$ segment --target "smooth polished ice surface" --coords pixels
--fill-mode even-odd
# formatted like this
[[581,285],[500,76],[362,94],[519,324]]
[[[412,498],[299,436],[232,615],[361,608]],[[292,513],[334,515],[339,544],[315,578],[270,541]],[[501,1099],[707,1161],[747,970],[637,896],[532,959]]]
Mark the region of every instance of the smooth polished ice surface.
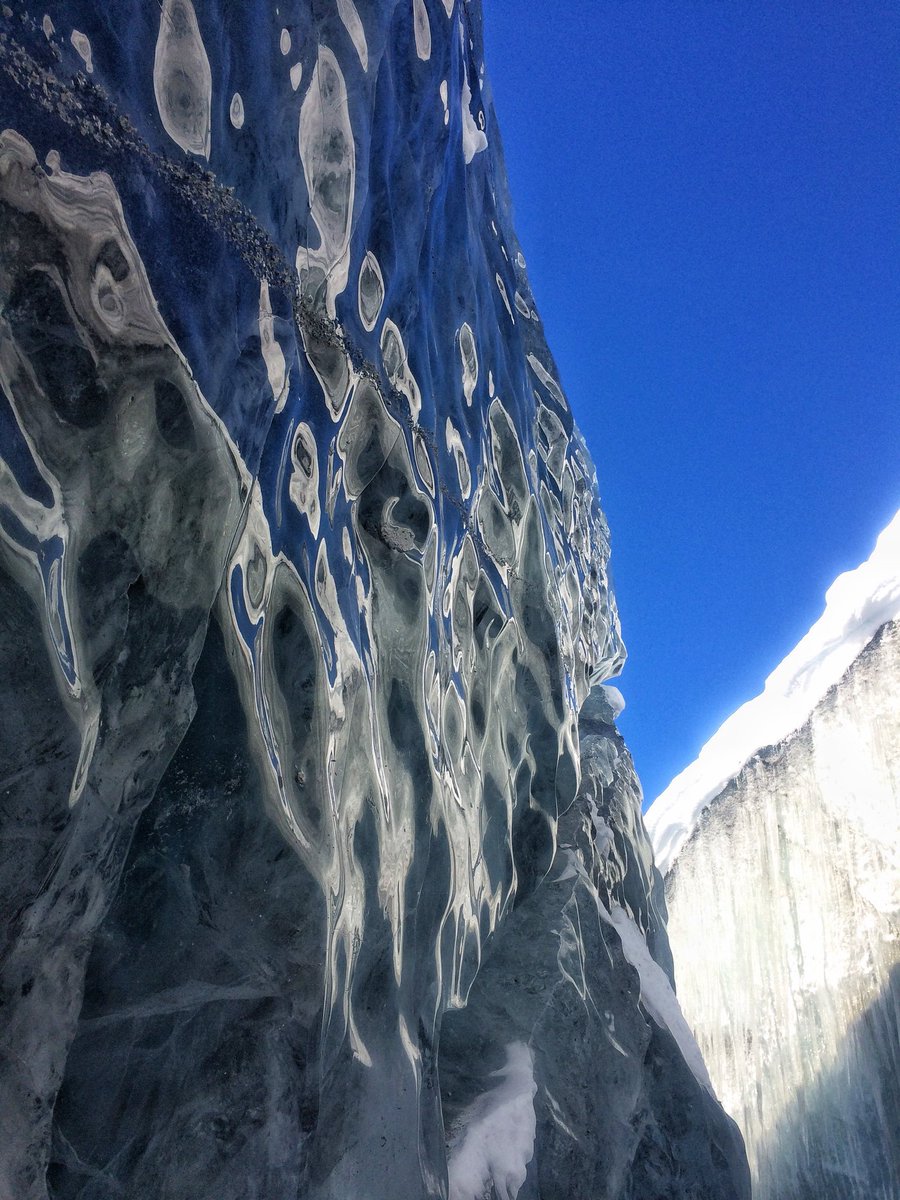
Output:
[[757,1200],[892,1200],[900,1194],[900,718],[900,621],[884,624],[795,733],[755,754],[706,809],[666,877],[670,935],[676,959],[679,995],[724,1106],[738,1121],[746,1140]]
[[457,0],[97,3],[4,12],[0,34],[0,619],[2,1002],[0,1033],[0,1198],[72,1200],[189,1196],[196,1200],[414,1200],[491,1189],[497,1197],[746,1196],[741,1140],[704,1085],[673,996],[659,891],[640,817],[640,793],[602,684],[623,662],[595,476],[544,341],[511,219],[498,133],[483,69],[479,6]]

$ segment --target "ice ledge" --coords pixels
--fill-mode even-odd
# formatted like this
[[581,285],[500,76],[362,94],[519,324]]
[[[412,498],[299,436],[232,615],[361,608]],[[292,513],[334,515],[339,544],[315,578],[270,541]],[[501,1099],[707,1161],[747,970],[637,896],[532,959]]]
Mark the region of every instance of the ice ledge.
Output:
[[854,570],[841,574],[827,592],[824,613],[796,647],[767,678],[763,692],[735,711],[704,746],[697,759],[671,782],[645,813],[645,823],[653,845],[657,868],[665,875],[692,832],[702,811],[760,748],[777,743],[802,726],[817,703],[840,678],[882,625],[900,616],[900,510],[879,537],[870,558]]

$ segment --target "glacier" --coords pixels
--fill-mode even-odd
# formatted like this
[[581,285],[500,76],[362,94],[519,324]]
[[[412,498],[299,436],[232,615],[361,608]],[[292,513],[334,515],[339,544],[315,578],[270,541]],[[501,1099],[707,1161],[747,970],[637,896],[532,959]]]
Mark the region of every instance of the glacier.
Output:
[[900,512],[879,537],[869,560],[835,580],[820,619],[767,680],[764,691],[725,722],[689,768],[676,778],[645,815],[665,881],[671,943],[677,964],[678,993],[718,1093],[745,1136],[756,1200],[895,1200],[900,1194]]
[[674,994],[662,889],[641,817],[641,789],[615,723],[622,699],[608,684],[624,660],[594,468],[558,379],[515,234],[475,0],[347,0],[70,2],[3,9],[0,19],[0,796],[0,1200],[101,1200],[191,1196],[196,1200],[484,1200],[746,1198],[750,1179],[741,1135],[722,1109]]

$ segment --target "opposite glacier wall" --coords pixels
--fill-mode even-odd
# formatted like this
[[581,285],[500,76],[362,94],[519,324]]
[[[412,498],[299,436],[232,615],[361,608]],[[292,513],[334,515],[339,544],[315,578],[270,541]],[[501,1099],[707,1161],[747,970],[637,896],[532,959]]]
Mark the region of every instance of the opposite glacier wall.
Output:
[[512,227],[498,133],[484,74],[479,5],[456,0],[49,3],[0,16],[0,1025],[0,1200],[247,1200],[354,1200],[747,1197],[749,1176],[740,1136],[719,1105],[673,993],[660,883],[640,817],[640,791],[604,685],[623,659],[594,470],[557,379]]
[[[677,964],[678,994],[725,1107],[735,1117],[746,1139],[756,1200],[896,1200],[900,1195],[900,619],[900,514],[862,567],[841,577],[828,594],[825,615],[767,682],[766,691],[725,724],[694,765],[647,812],[648,826],[665,867],[669,930]],[[740,750],[745,761],[724,786],[716,783]],[[812,700],[811,710],[797,728],[789,726]],[[776,734],[756,741],[756,753],[746,754],[748,738]]]

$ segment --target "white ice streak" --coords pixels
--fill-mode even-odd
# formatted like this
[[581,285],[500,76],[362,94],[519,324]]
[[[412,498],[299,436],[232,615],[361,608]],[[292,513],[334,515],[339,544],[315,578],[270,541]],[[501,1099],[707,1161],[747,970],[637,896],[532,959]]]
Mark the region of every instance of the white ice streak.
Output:
[[559,386],[544,366],[533,354],[529,353],[526,357],[532,370],[548,392],[556,402],[563,410],[567,409],[567,403]]
[[276,412],[281,411],[286,401],[288,389],[288,374],[284,354],[274,334],[274,322],[268,280],[263,280],[260,285],[259,314],[258,324],[262,353],[267,372],[268,379],[276,405]]
[[358,12],[352,0],[337,0],[338,13],[351,39],[364,71],[368,71],[368,48],[364,28]]
[[468,500],[472,486],[471,473],[462,436],[448,415],[445,424],[445,439],[448,452],[453,456],[457,469],[462,497]]
[[523,1042],[513,1042],[506,1047],[506,1065],[494,1074],[499,1081],[496,1087],[485,1093],[464,1111],[451,1133],[448,1157],[449,1200],[481,1200],[492,1186],[499,1200],[514,1200],[526,1178],[527,1167],[533,1156],[536,1122],[533,1100],[538,1088],[534,1080],[532,1051]]
[[242,128],[245,118],[245,114],[243,102],[240,93],[235,92],[232,98],[229,109],[229,114],[230,120],[234,128],[238,130]]
[[507,291],[503,280],[499,273],[495,273],[495,281],[507,312],[511,320],[515,323],[515,319],[511,308]]
[[[626,911],[614,903],[610,909],[609,918],[618,933],[626,959],[637,971],[640,979],[641,1001],[656,1023],[670,1032],[677,1044],[685,1061],[697,1080],[711,1095],[716,1096],[700,1050],[683,1014],[678,1000],[666,974],[651,956],[644,935]],[[600,912],[602,919],[607,916],[601,904]]]
[[801,726],[819,700],[841,677],[881,625],[900,615],[900,511],[879,537],[870,558],[856,569],[842,574],[827,591],[824,614],[766,680],[763,692],[736,710],[703,747],[697,759],[671,782],[646,813],[645,820],[660,871],[666,874],[704,809],[759,749],[778,743]]

